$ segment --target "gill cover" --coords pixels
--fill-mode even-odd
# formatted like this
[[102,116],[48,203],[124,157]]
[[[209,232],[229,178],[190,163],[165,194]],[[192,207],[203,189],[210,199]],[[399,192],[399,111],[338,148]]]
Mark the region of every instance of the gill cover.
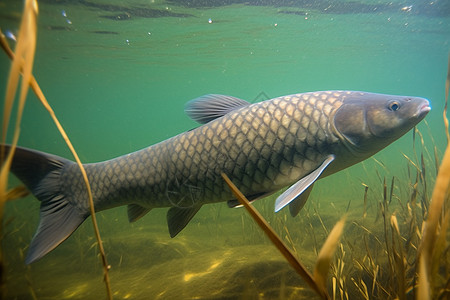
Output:
[[339,134],[345,138],[352,146],[357,146],[361,145],[364,140],[369,136],[369,132],[367,128],[364,106],[359,103],[345,103],[337,111],[334,117],[334,123],[335,127]]

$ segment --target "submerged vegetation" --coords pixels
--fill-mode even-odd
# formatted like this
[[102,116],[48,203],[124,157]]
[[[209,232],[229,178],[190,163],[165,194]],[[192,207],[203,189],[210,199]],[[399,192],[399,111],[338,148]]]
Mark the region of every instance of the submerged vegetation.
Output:
[[[0,36],[2,49],[6,52],[12,61],[12,64],[7,87],[5,99],[2,129],[2,144],[0,148],[0,160],[2,163],[0,173],[0,222],[3,223],[3,211],[5,203],[13,197],[22,193],[23,187],[17,187],[10,191],[8,189],[8,176],[15,150],[19,138],[21,121],[29,86],[31,86],[37,97],[47,110],[72,153],[80,169],[86,185],[89,201],[91,215],[95,233],[104,269],[104,277],[108,298],[112,299],[108,273],[109,267],[106,258],[97,224],[91,189],[88,180],[85,170],[72,144],[33,76],[32,73],[36,43],[37,25],[38,5],[36,0],[26,0],[15,53],[10,50],[3,31]],[[3,145],[6,141],[8,128],[17,88],[20,73],[22,73],[22,78],[14,135],[10,152],[9,152],[4,159],[5,153]],[[1,283],[3,286],[3,265],[1,251],[0,253],[0,277]]]
[[[420,130],[415,129],[413,143],[415,157],[404,156],[405,177],[399,178],[390,175],[388,167],[372,159],[378,176],[367,182],[361,182],[361,199],[348,199],[345,231],[341,220],[335,229],[329,230],[339,218],[335,215],[325,215],[318,207],[318,201],[310,202],[295,220],[286,218],[283,214],[273,215],[272,201],[266,200],[255,205],[266,218],[268,222],[243,202],[259,224],[305,282],[293,279],[296,275],[288,264],[278,259],[266,259],[274,255],[275,250],[264,245],[267,241],[253,222],[241,213],[241,224],[232,224],[236,232],[242,232],[242,240],[229,242],[230,250],[213,249],[211,255],[216,259],[203,258],[209,265],[203,270],[193,263],[187,265],[182,274],[173,275],[167,285],[198,284],[205,289],[194,294],[192,290],[180,288],[175,289],[182,297],[219,298],[242,296],[257,299],[310,297],[305,281],[322,299],[410,299],[413,295],[417,299],[445,299],[450,297],[450,254],[449,235],[450,211],[449,207],[450,151],[448,145],[441,163],[440,154],[436,146],[425,145]],[[136,238],[136,244],[124,242],[125,236],[105,240],[108,256],[114,273],[111,288],[109,284],[109,268],[98,231],[96,237],[80,238],[80,234],[89,234],[83,231],[72,238],[78,249],[72,249],[74,254],[79,251],[77,258],[88,270],[99,268],[93,258],[98,244],[108,297],[119,296],[126,299],[133,295],[140,297],[135,290],[143,290],[156,297],[170,297],[168,290],[161,291],[136,287],[136,280],[152,280],[149,274],[156,276],[164,271],[169,264],[175,270],[180,259],[195,255],[195,250],[189,249],[181,238],[171,242],[149,239],[148,233]],[[5,38],[1,37],[2,47],[13,61],[4,104],[2,143],[5,139],[20,72],[22,76],[13,143],[17,143],[21,118],[28,87],[31,86],[37,97],[49,111],[57,124],[57,120],[32,74],[32,69],[36,39],[36,25],[37,3],[27,0],[14,56],[10,50]],[[120,270],[126,263],[126,253],[129,247],[145,247],[161,263],[142,277],[135,277]],[[2,163],[0,177],[0,219],[3,215],[6,202],[22,197],[28,192],[22,187],[8,188],[8,171],[12,152],[6,157],[0,152]],[[1,298],[11,298],[19,294],[8,288],[6,261],[2,250],[0,257]],[[23,271],[27,282],[29,298],[36,299],[41,296],[34,287],[31,272],[32,267],[27,266]],[[220,211],[213,205],[209,211],[214,224],[209,235],[216,236],[222,229],[219,218]],[[6,229],[8,220],[1,219],[1,237],[11,233]],[[239,245],[242,241],[246,244],[264,244],[247,250]],[[83,292],[89,296],[89,289],[99,285],[101,281],[93,281]],[[241,262],[231,273],[225,265],[233,265],[235,260]],[[64,295],[80,299],[81,283],[79,292]],[[138,262],[129,266],[129,272],[140,267]],[[447,100],[450,72],[446,86],[446,102]],[[121,294],[118,287],[121,281],[125,282],[125,288],[121,285]],[[74,155],[81,168],[81,164],[72,146]],[[301,226],[303,230],[293,230],[294,226]],[[258,255],[253,255],[252,250],[258,251]],[[446,123],[446,107],[443,117]],[[239,200],[245,201],[242,196],[238,196]],[[58,126],[64,136],[62,127]]]
[[[363,202],[357,214],[354,210],[348,218],[350,221],[338,247],[337,254],[331,266],[331,275],[329,281],[328,295],[318,291],[318,295],[324,299],[407,299],[414,295],[416,299],[447,299],[450,295],[450,277],[449,212],[450,163],[445,160],[450,158],[448,147],[441,167],[428,166],[424,161],[434,161],[430,158],[425,160],[423,153],[430,153],[422,141],[420,150],[421,164],[417,164],[405,155],[406,168],[408,172],[408,180],[404,183],[392,176],[388,186],[385,177],[379,179],[379,185],[374,186],[363,183],[364,191]],[[318,255],[318,241],[328,234],[327,243],[333,241],[338,242],[340,236],[327,229],[330,225],[314,208],[314,218],[306,211],[310,224],[317,218],[323,229],[311,227],[311,233],[315,242],[315,252],[317,256],[316,268],[325,253],[332,255],[334,248],[323,247]],[[293,248],[301,242],[292,237],[283,221],[271,218],[277,233],[286,232],[285,239]],[[427,172],[436,174],[439,168],[439,172],[431,199],[426,183],[434,183],[433,175],[426,177]],[[305,281],[322,282],[315,277],[307,275]],[[372,208],[368,212],[366,207],[368,202],[372,203]],[[296,251],[298,257],[302,261],[302,254]],[[316,234],[321,231],[322,236],[317,239]],[[422,135],[416,128],[416,135]],[[438,155],[435,148],[433,154]],[[434,162],[439,160],[436,155]],[[268,229],[262,228],[266,233]],[[275,243],[279,249],[279,243]]]

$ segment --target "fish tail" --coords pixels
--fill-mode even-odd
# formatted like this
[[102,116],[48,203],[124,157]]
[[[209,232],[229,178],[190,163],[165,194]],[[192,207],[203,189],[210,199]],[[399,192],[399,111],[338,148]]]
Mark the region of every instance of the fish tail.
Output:
[[[38,260],[55,248],[72,234],[78,227],[89,215],[89,211],[85,211],[76,205],[75,199],[63,189],[61,178],[64,168],[74,162],[57,156],[21,147],[17,147],[15,151],[11,167],[11,172],[19,178],[36,198],[41,202],[40,209],[40,219],[38,228],[31,242],[26,259],[26,263],[29,264]],[[5,145],[5,157],[9,153],[11,146]]]

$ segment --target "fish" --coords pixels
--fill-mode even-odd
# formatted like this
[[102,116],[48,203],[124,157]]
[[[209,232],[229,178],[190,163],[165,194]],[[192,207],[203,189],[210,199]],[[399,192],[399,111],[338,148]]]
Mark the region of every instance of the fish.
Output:
[[[250,201],[256,201],[289,186],[275,201],[275,212],[289,205],[290,214],[295,217],[306,202],[316,181],[364,160],[371,156],[399,138],[420,122],[431,109],[429,100],[419,97],[400,96],[354,91],[321,91],[288,95],[256,103],[251,103],[236,97],[214,94],[205,95],[190,101],[185,106],[185,113],[200,126],[138,151],[101,162],[83,164],[92,190],[96,212],[126,205],[129,222],[135,222],[154,208],[168,207],[167,220],[170,236],[174,237],[185,227],[204,204],[227,201],[229,207],[240,206],[221,176],[225,173]],[[27,264],[37,261],[64,241],[90,216],[87,190],[78,165],[72,161],[58,156],[17,146],[10,170],[40,202],[40,218],[39,225],[33,237],[25,260]],[[10,146],[2,145],[6,154],[10,151]]]

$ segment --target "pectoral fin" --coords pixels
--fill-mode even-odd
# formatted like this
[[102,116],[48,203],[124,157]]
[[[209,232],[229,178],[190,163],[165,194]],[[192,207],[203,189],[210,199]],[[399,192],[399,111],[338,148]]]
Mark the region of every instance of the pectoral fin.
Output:
[[188,207],[187,208],[181,207],[173,207],[168,210],[167,215],[167,219],[170,236],[173,238],[183,229],[186,227],[186,226],[198,211],[201,207],[201,204],[196,206]]
[[289,204],[289,208],[291,216],[293,217],[297,216],[300,211],[303,207],[307,201],[312,190],[314,185],[314,183],[313,183],[302,193]]
[[136,221],[142,217],[146,214],[152,209],[150,208],[146,208],[136,204],[131,204],[127,206],[127,208],[128,218],[130,223]]
[[[335,156],[330,154],[319,167],[309,174],[301,179],[289,188],[281,195],[276,199],[275,208],[275,212],[277,212],[285,206],[296,199],[298,197],[315,182],[328,165],[334,160]],[[299,199],[300,203],[295,205],[297,206],[302,202]],[[299,211],[304,204],[302,204]],[[306,202],[306,198],[304,201]]]

